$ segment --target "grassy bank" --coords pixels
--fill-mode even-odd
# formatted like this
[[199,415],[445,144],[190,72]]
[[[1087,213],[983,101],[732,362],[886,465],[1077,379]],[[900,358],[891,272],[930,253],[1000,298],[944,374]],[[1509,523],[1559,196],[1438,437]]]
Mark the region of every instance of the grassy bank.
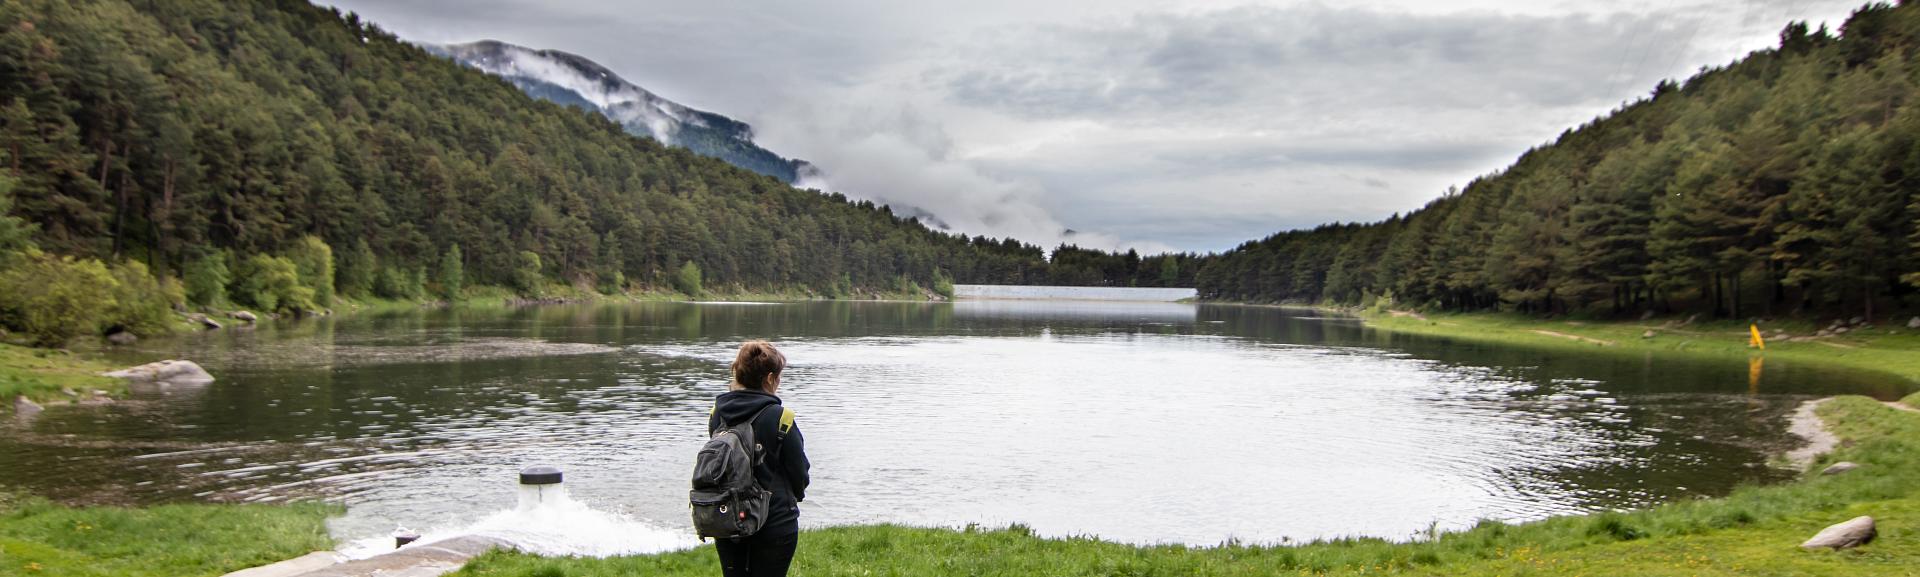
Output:
[[[1819,412],[1846,447],[1815,464],[1848,459],[1864,467],[1841,476],[1816,476],[1781,486],[1744,488],[1723,499],[1680,502],[1640,511],[1552,519],[1520,525],[1487,522],[1469,530],[1442,534],[1421,543],[1392,543],[1370,539],[1352,539],[1295,546],[1139,547],[1082,539],[1044,539],[1019,528],[987,531],[969,531],[882,526],[846,527],[806,531],[794,568],[799,575],[943,575],[1542,575],[1915,575],[1920,567],[1920,413],[1901,411],[1864,397],[1845,397],[1823,404]],[[659,555],[598,559],[554,558],[495,552],[473,561],[460,575],[495,577],[613,576],[618,575],[691,576],[719,573],[711,546]],[[1860,515],[1873,515],[1879,522],[1880,540],[1859,549],[1836,552],[1800,550],[1796,545],[1825,526]]]
[[139,509],[106,507],[68,508],[37,499],[0,495],[0,575],[95,577],[174,577],[213,576],[331,548],[324,520],[338,512],[338,507],[314,504],[282,505],[170,505]]
[[92,390],[104,390],[114,395],[125,388],[121,380],[98,376],[102,372],[118,369],[59,350],[32,348],[0,343],[0,401],[10,404],[16,396],[23,396],[36,401],[55,401],[69,398],[61,390],[70,389],[84,396]]
[[1403,313],[1364,313],[1368,325],[1382,330],[1446,337],[1496,344],[1536,347],[1572,347],[1683,353],[1744,358],[1761,353],[1770,358],[1883,372],[1920,384],[1920,332],[1890,323],[1833,336],[1812,337],[1823,325],[1808,321],[1768,321],[1759,327],[1770,336],[1778,328],[1794,338],[1767,341],[1764,353],[1748,347],[1749,327],[1747,323],[1720,321],[1684,323],[1680,320],[1616,321],[1595,322],[1540,319],[1524,315],[1489,313],[1433,314],[1419,316]]

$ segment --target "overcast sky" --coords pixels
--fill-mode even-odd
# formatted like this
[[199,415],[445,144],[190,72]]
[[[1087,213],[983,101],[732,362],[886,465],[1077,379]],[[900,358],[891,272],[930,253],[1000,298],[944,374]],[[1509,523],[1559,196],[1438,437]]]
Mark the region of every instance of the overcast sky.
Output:
[[750,122],[767,149],[816,163],[827,172],[824,186],[857,197],[922,208],[963,233],[1014,237],[1049,246],[1065,238],[1099,248],[1216,251],[1280,230],[1336,221],[1372,221],[1417,208],[1448,188],[1508,165],[1519,153],[1649,90],[1660,78],[1677,78],[1775,44],[1778,31],[1791,19],[1838,25],[1860,0],[1628,0],[1620,2],[1449,0],[1363,0],[1338,3],[1228,0],[972,0],[945,3],[830,0],[338,0],[329,3],[358,13],[407,39],[439,43],[490,39],[581,54],[668,99]]

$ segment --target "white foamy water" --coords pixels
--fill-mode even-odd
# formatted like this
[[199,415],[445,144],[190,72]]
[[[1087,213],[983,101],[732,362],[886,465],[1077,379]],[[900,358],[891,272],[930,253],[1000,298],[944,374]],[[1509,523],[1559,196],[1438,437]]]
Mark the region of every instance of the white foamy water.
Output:
[[[470,524],[431,528],[420,532],[421,539],[408,546],[423,546],[458,537],[474,535],[499,539],[523,551],[547,555],[600,557],[656,553],[692,547],[699,541],[685,531],[666,528],[624,515],[597,510],[585,503],[572,499],[563,485],[533,486],[522,485],[517,490],[519,500],[514,508],[493,512]],[[340,549],[341,553],[356,559],[374,556],[395,550],[391,535],[359,539]]]

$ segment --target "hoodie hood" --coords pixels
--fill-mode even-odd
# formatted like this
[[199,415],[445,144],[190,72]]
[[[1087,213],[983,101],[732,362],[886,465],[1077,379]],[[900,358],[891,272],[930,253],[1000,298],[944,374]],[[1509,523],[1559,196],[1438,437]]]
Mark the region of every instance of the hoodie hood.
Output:
[[756,390],[742,389],[724,393],[716,397],[715,414],[721,418],[724,423],[734,424],[749,418],[768,406],[781,404],[777,396]]

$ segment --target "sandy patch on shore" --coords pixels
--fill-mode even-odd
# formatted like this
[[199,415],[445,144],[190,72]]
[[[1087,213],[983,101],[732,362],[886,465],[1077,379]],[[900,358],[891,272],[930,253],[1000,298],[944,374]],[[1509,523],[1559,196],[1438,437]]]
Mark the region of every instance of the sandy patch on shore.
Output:
[[1808,440],[1806,446],[1784,453],[1784,458],[1796,469],[1805,470],[1815,458],[1834,449],[1838,444],[1838,437],[1829,431],[1816,413],[1818,406],[1832,399],[1828,397],[1805,402],[1795,411],[1790,420],[1789,432]]

